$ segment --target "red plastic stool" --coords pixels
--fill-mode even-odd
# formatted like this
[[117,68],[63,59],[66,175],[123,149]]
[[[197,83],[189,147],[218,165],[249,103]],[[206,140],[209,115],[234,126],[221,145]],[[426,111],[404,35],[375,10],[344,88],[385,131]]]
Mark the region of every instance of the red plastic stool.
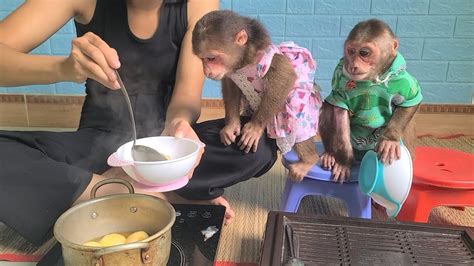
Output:
[[417,147],[415,151],[416,157],[413,163],[413,183],[409,195],[397,217],[399,221],[427,222],[430,212],[434,207],[441,206],[452,206],[456,207],[469,206],[474,206],[474,155],[459,151],[450,149],[433,147]]

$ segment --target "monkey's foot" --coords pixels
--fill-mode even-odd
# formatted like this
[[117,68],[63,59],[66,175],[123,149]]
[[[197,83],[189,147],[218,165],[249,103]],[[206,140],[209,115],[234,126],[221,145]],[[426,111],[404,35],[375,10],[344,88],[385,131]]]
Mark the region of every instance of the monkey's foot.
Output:
[[336,162],[333,167],[332,170],[333,181],[336,182],[342,183],[349,180],[351,172],[351,167],[350,165],[348,166],[340,164]]
[[332,169],[336,161],[334,156],[330,154],[326,153],[323,153],[320,158],[321,166],[322,168],[330,170]]
[[371,204],[375,209],[382,210],[383,208],[384,207],[378,204],[378,203],[373,200],[372,199]]
[[314,164],[312,163],[299,162],[291,164],[290,164],[288,168],[289,170],[289,175],[288,175],[291,180],[298,182],[302,181],[303,179],[309,171],[313,166]]

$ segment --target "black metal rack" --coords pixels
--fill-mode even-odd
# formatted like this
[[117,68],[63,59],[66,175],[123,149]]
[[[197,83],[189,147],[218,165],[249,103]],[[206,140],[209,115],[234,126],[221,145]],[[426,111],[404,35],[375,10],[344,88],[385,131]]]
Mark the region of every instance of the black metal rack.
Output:
[[439,226],[417,223],[407,223],[379,221],[340,217],[314,216],[280,212],[270,212],[268,217],[260,265],[283,265],[289,258],[289,251],[288,242],[285,235],[285,226],[291,226],[299,241],[299,258],[307,265],[447,265],[474,265],[474,228],[469,227]]

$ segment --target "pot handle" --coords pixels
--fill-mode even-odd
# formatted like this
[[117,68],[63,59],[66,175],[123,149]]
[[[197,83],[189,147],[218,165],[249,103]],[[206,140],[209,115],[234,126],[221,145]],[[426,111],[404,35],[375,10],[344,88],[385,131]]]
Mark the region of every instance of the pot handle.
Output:
[[95,257],[100,257],[107,254],[117,252],[134,249],[148,249],[149,247],[149,243],[147,242],[136,242],[132,243],[106,247],[98,250],[94,252]]
[[130,182],[127,181],[119,178],[109,178],[111,179],[106,179],[96,183],[93,187],[90,194],[90,199],[92,199],[96,198],[96,193],[99,188],[107,184],[116,183],[122,184],[128,188],[130,194],[134,194],[134,189]]

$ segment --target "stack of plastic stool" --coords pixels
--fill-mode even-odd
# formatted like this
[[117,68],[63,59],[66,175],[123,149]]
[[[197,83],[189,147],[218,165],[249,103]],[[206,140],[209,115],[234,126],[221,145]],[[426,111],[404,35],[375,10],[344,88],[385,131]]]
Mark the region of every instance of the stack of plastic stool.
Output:
[[[304,196],[314,195],[331,196],[343,200],[347,208],[350,217],[354,217],[371,219],[371,198],[363,193],[359,188],[358,181],[358,164],[351,168],[351,178],[349,182],[342,184],[331,181],[331,172],[323,169],[316,163],[301,182],[294,182],[287,177],[283,195],[281,201],[280,210],[287,212],[296,212],[301,201]],[[294,150],[283,155],[282,160],[283,165],[286,167],[290,164],[299,160]],[[316,145],[318,152],[322,153],[323,149],[323,144],[317,141]]]
[[448,206],[455,207],[474,206],[474,155],[459,151],[450,149],[434,147],[417,147],[415,150],[415,158],[413,162],[413,184],[411,188],[410,193],[397,217],[400,221],[423,222],[428,221],[430,211],[435,207],[440,206]]

